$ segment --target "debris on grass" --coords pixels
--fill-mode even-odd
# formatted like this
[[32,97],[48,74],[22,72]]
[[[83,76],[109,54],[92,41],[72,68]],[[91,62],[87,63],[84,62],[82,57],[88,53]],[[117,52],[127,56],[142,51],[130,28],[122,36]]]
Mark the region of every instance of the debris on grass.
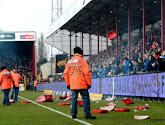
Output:
[[144,116],[134,115],[134,119],[139,120],[151,119],[150,118],[149,116]]

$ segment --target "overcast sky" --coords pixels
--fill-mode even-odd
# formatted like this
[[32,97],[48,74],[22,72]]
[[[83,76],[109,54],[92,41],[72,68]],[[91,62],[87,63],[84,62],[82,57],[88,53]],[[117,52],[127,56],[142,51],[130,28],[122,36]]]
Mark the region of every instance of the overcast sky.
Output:
[[[51,13],[52,4],[51,6],[52,0],[0,0],[0,29],[2,29],[4,31],[9,31],[7,32],[14,31],[36,31],[37,35],[38,34],[42,32],[46,38],[48,30],[49,26],[51,23]],[[67,11],[67,9],[77,0],[62,0],[63,6],[63,12]],[[57,49],[53,48],[53,52],[56,53]],[[48,58],[51,56],[50,52],[48,51]],[[50,50],[50,45],[49,48],[48,50]]]
[[[45,34],[47,33],[49,25],[51,24],[51,1],[53,0],[0,0],[0,29],[2,29],[6,31],[35,31],[39,33],[42,32]],[[65,12],[69,7],[69,6],[73,4],[76,0],[62,0],[63,4],[63,11]]]

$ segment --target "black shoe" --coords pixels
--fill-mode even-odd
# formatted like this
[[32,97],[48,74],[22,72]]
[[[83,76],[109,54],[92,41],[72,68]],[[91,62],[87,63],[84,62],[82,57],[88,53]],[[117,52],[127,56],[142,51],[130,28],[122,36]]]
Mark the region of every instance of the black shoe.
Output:
[[72,115],[72,119],[76,119],[78,117],[76,115]]
[[96,119],[96,117],[91,115],[92,114],[86,114],[85,117],[87,119]]

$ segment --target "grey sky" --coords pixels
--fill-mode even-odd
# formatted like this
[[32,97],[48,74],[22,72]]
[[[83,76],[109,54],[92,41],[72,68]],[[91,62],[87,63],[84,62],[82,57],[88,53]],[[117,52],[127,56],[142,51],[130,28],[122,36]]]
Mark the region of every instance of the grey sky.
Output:
[[[51,24],[51,1],[53,0],[0,0],[0,16],[1,14],[0,23],[0,29],[2,29],[6,31],[31,31],[42,32],[45,34],[47,33],[49,25]],[[63,11],[65,12],[69,7],[69,6],[73,4],[76,0],[64,0],[62,1],[63,5]]]

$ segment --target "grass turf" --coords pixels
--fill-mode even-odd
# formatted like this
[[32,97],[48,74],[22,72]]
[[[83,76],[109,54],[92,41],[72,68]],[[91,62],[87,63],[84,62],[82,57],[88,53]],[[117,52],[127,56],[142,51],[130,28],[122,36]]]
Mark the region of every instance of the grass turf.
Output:
[[[151,119],[161,118],[165,120],[165,105],[164,103],[160,103],[144,101],[138,101],[134,100],[135,104],[131,105],[125,105],[120,99],[116,102],[117,108],[129,108],[132,110],[129,112],[116,112],[112,111],[108,113],[104,114],[93,114],[98,118],[95,120],[86,119],[84,118],[83,107],[78,107],[78,113],[77,117],[81,120],[88,122],[95,125],[107,125],[111,124],[116,125],[155,125],[155,124],[164,125],[165,121],[142,120],[136,120],[134,119],[134,115],[149,115]],[[0,124],[5,125],[44,125],[55,124],[60,125],[58,124],[69,125],[77,125],[82,124],[71,119],[46,109],[32,103],[28,104],[24,104],[20,103],[21,101],[25,101],[24,100],[19,98],[19,102],[19,103],[14,103],[13,102],[11,106],[6,106],[0,105]],[[71,110],[70,106],[58,106],[58,102],[59,103],[65,102],[62,100],[54,100],[54,102],[49,102],[39,103],[41,104],[54,109],[62,112],[66,114],[71,115]],[[34,101],[39,97],[37,96],[43,95],[43,92],[27,91],[23,92],[20,92],[19,95],[23,97],[31,100]],[[91,102],[91,109],[99,109],[101,105],[102,106],[103,106],[108,103],[106,100],[102,100],[97,103],[94,101]],[[141,106],[147,104],[145,103],[149,104],[149,108],[147,111],[139,110],[139,112],[134,112],[135,105],[136,106]],[[3,99],[3,94],[4,93],[0,92],[0,100],[2,103]],[[67,101],[67,103],[71,103],[71,101]]]

